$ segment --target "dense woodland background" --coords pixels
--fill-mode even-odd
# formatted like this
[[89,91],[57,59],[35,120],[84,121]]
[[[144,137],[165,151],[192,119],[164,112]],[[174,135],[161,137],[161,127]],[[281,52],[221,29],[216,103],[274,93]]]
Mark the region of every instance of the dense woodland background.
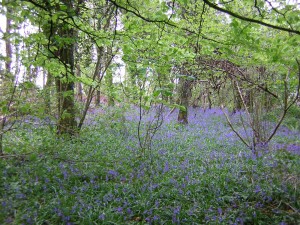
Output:
[[[198,0],[34,0],[2,0],[0,11],[2,22],[0,33],[0,158],[3,171],[0,200],[1,205],[0,223],[9,224],[144,224],[295,224],[299,223],[300,129],[300,3],[296,0],[234,0],[230,1]],[[96,183],[105,187],[97,195]]]

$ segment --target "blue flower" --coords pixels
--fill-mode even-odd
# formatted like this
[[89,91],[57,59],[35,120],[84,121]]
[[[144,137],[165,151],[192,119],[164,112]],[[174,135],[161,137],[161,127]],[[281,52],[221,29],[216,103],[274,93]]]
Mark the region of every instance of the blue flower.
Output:
[[105,215],[106,214],[102,213],[98,216],[98,220],[99,219],[103,221],[105,219]]

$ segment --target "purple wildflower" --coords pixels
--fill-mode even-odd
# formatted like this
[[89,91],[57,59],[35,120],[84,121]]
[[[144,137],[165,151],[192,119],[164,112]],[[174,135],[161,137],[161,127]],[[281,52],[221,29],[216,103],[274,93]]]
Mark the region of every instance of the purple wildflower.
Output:
[[167,162],[165,162],[164,169],[163,168],[163,173],[167,173],[169,170],[169,163]]
[[99,219],[103,221],[105,219],[105,215],[106,214],[102,213],[98,216],[98,220]]

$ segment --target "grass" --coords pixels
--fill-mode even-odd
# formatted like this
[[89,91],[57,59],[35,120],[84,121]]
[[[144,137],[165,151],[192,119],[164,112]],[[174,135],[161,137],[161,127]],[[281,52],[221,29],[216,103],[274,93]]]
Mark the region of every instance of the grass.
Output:
[[[176,112],[166,117],[163,125],[153,139],[151,147],[143,151],[139,148],[137,137],[137,115],[134,109],[124,115],[119,111],[107,109],[105,113],[97,116],[91,114],[80,136],[74,140],[56,138],[47,126],[26,125],[5,136],[5,150],[7,154],[19,154],[15,157],[0,158],[1,179],[0,184],[0,224],[300,224],[300,193],[299,189],[300,165],[300,156],[283,148],[269,151],[257,157],[241,144],[227,125],[220,110],[215,109],[204,111],[195,108],[190,111],[189,125],[185,127],[176,123]],[[284,134],[291,131],[280,130],[272,146],[277,146],[277,140],[283,147],[296,143],[300,133]]]

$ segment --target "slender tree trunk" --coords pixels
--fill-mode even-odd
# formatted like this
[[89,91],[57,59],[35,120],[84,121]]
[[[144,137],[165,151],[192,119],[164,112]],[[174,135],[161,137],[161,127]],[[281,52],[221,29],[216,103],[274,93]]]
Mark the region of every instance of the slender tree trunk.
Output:
[[[96,72],[96,76],[95,78],[100,80],[103,73],[104,65],[104,48],[102,47],[97,48],[97,62],[95,72]],[[96,92],[95,101],[95,105],[98,106],[100,105],[100,98],[101,94],[100,90],[97,90]],[[102,27],[98,27],[99,30]],[[99,24],[98,26],[100,26]]]
[[246,106],[247,106],[250,113],[254,112],[253,111],[253,102],[254,104],[253,99],[253,91],[251,88],[250,90],[246,90],[245,98]]
[[234,101],[234,105],[233,112],[231,113],[236,113],[238,111],[242,109],[242,101],[240,96],[236,84],[237,83],[232,80],[233,96]]
[[[175,99],[174,95],[171,95],[169,98],[169,104],[171,104],[171,105],[175,103],[176,101],[176,97]],[[173,94],[176,89],[176,86],[175,79],[171,79],[170,81],[173,85],[174,89],[173,87],[172,92]]]
[[[6,54],[5,67],[5,74],[8,75],[9,79],[7,79],[7,82],[12,82],[13,85],[15,78],[11,73],[12,69],[12,57],[13,53],[12,50],[11,37],[10,37],[12,29],[12,24],[11,18],[13,10],[9,5],[10,4],[7,4],[6,9],[7,10],[6,15],[6,22],[5,43],[5,50]],[[5,132],[4,130],[6,123],[6,115],[1,115],[0,113],[0,155],[3,155],[3,137]],[[8,111],[9,110],[15,91],[15,87],[13,92],[9,92],[10,97],[9,95],[10,100],[7,104]],[[5,84],[5,77],[3,77],[3,88]],[[4,4],[8,2],[3,0],[2,4]],[[0,97],[4,97],[2,96],[0,96]]]
[[[82,83],[80,82],[78,82],[77,87],[77,93],[78,99],[81,103],[83,100],[83,92]],[[77,77],[81,77],[81,75],[80,66],[78,62],[76,65],[76,75]]]
[[208,109],[211,109],[212,107],[211,93],[209,87],[206,88],[208,103]]
[[[78,129],[79,130],[81,129],[89,107],[96,91],[96,97],[95,101],[96,105],[101,103],[100,102],[100,90],[99,90],[102,79],[106,69],[109,65],[111,62],[113,58],[113,54],[109,55],[111,56],[104,55],[104,48],[102,45],[101,47],[97,46],[97,58],[96,67],[93,76],[93,81],[97,81],[98,84],[96,88],[92,86],[90,86],[87,92],[87,98],[86,103],[79,122]],[[115,9],[108,0],[106,2],[104,7],[99,7],[99,15],[103,15],[102,19],[99,18],[97,26],[99,30],[102,30],[106,31],[109,29],[111,20],[113,15],[115,15]],[[102,24],[104,20],[106,23],[102,29]]]
[[[50,114],[51,110],[51,90],[53,82],[53,77],[51,73],[48,73],[47,76],[47,80],[45,84],[44,91],[45,95],[44,99],[45,107],[45,112],[46,114]],[[46,76],[45,73],[44,76]]]
[[108,93],[107,91],[108,97],[108,106],[114,106],[115,103],[114,100],[113,92],[114,94],[113,80],[112,69],[109,67],[106,72],[105,78],[107,89]]
[[[94,94],[96,90],[93,86],[90,86],[88,92],[87,91],[86,101],[83,112],[80,119],[78,126],[78,130],[80,130],[82,126],[88,110],[93,98]],[[93,76],[93,80],[94,82],[97,78],[98,76],[99,78],[98,83],[99,82],[100,83],[102,79],[103,75],[102,77],[102,73],[100,77],[99,77],[99,75],[101,71],[101,59],[99,55],[98,54],[97,59],[96,65]],[[99,103],[100,101],[100,91],[98,90],[96,91],[99,91]]]
[[100,106],[100,100],[101,94],[100,90],[98,90],[96,91],[95,102],[95,106]]
[[137,78],[137,69],[131,64],[127,64],[126,67],[126,72],[127,80],[126,78],[128,90],[130,90],[129,93],[130,98],[134,103],[135,105],[138,101],[138,99],[139,93],[138,95]]
[[178,122],[182,124],[188,124],[188,112],[189,102],[191,95],[191,91],[192,83],[191,81],[186,79],[180,78],[179,85],[179,90],[180,102],[181,108],[179,109],[178,118]]
[[[5,62],[5,68],[7,73],[11,73],[12,57],[12,47],[10,35],[11,35],[12,25],[11,19],[12,13],[13,11],[11,7],[10,8],[8,3],[7,7],[6,22],[5,45],[6,53],[7,60]],[[6,1],[8,0],[4,1],[2,2],[8,2]]]

